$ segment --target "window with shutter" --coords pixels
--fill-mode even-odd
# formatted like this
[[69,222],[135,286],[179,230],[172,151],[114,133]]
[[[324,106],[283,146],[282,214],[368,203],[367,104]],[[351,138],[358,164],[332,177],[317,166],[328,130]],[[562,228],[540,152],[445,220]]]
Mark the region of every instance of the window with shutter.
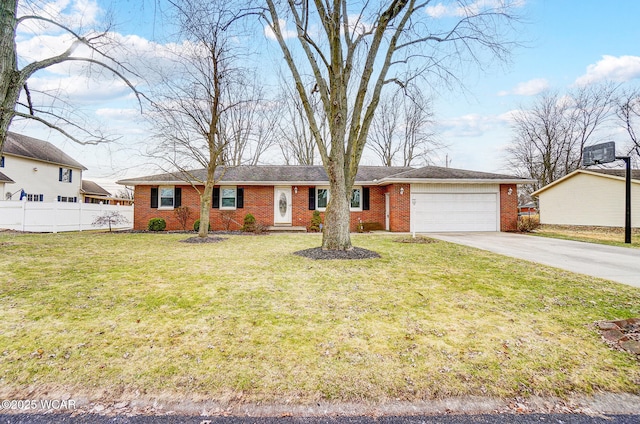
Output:
[[370,208],[370,188],[368,187],[363,187],[362,190],[362,210],[369,210]]
[[220,206],[220,189],[219,187],[215,187],[213,188],[212,199],[212,208],[219,208]]
[[174,207],[176,207],[176,208],[181,206],[181,189],[180,187],[176,187],[174,190]]
[[309,190],[308,194],[309,210],[315,210],[316,208],[316,200],[315,187],[310,187]]
[[244,208],[244,188],[237,188],[236,193],[236,207],[240,209],[243,208]]
[[151,190],[151,195],[150,197],[151,203],[150,207],[153,208],[158,208],[158,188],[156,187],[152,187]]

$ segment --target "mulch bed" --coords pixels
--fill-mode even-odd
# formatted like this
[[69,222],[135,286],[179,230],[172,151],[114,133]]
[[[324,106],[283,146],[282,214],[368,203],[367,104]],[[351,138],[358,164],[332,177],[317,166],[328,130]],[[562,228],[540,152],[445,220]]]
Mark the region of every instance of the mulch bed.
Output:
[[225,240],[227,240],[227,238],[216,236],[212,236],[210,235],[206,237],[202,237],[196,236],[197,237],[192,237],[182,240],[180,240],[180,242],[196,244],[209,243],[214,243],[221,242]]
[[409,236],[401,238],[395,239],[394,238],[394,242],[403,243],[427,244],[435,243],[439,242],[439,240],[427,237],[422,236],[410,237],[412,236]]
[[321,247],[317,247],[294,252],[294,254],[300,256],[316,260],[346,259],[365,259],[380,258],[380,255],[376,252],[362,248],[354,247],[350,250],[343,251],[331,250],[323,250]]

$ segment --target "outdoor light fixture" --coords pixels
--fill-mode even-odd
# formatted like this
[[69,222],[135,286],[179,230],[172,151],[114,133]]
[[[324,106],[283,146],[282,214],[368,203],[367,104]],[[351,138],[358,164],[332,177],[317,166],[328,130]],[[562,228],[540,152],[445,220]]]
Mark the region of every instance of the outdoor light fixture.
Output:
[[296,185],[294,188],[294,193],[297,194],[298,192],[298,188]]
[[514,190],[510,187],[507,192],[507,193],[509,196],[512,195],[513,191]]
[[400,194],[403,195],[404,193],[404,189],[402,186],[400,189]]
[[35,166],[33,169],[34,172],[37,172],[38,170],[37,166],[36,168]]

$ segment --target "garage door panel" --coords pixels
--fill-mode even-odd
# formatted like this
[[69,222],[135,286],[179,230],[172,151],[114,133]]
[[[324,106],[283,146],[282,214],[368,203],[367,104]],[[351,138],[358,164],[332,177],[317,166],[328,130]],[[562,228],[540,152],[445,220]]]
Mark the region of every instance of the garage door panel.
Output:
[[496,193],[420,193],[413,196],[416,200],[412,216],[415,227],[415,231],[422,232],[456,231],[498,231],[498,206]]

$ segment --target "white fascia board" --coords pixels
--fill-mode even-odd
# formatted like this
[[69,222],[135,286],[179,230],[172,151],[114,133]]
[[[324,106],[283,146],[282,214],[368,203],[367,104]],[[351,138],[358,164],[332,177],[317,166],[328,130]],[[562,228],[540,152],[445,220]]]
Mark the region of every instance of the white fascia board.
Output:
[[443,179],[423,178],[401,179],[385,179],[387,178],[377,181],[377,185],[392,184],[519,184],[517,185],[531,184],[536,181],[532,179],[460,179]]

